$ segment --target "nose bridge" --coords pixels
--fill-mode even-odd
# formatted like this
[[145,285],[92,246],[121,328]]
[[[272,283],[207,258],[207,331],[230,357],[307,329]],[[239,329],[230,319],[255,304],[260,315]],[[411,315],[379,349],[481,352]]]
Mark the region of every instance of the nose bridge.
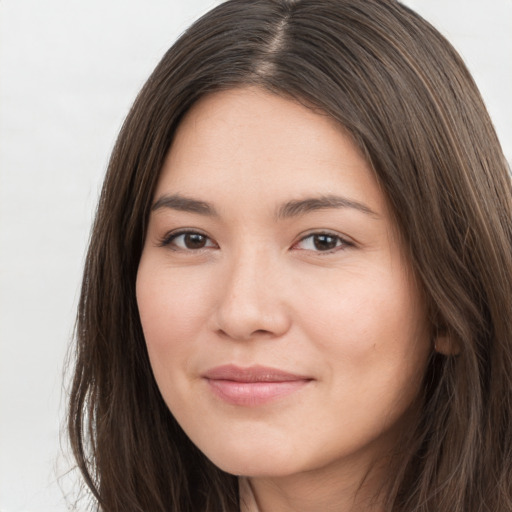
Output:
[[245,246],[229,258],[224,271],[223,288],[218,305],[217,318],[218,327],[227,335],[235,339],[248,339],[254,336],[263,334],[277,336],[283,334],[289,326],[289,321],[281,291],[279,258],[261,243],[257,247]]

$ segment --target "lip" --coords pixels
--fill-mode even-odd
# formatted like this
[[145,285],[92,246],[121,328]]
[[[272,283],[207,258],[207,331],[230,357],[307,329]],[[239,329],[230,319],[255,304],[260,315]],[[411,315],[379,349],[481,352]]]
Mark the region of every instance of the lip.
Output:
[[233,405],[246,406],[257,406],[277,400],[298,391],[314,379],[310,377],[296,374],[274,368],[256,365],[248,367],[240,367],[230,364],[209,369],[202,376],[207,382],[212,392],[224,401]]

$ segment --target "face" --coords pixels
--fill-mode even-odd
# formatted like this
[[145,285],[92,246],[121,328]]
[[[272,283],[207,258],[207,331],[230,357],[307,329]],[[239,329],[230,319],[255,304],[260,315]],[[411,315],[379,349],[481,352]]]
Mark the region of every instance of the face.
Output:
[[217,465],[230,473],[256,476],[287,475],[373,460],[392,446],[398,432],[407,427],[407,417],[420,390],[430,347],[425,306],[401,246],[385,197],[367,163],[347,134],[331,118],[300,105],[252,87],[211,94],[196,104],[181,123],[162,169],[155,196],[137,279],[137,301],[152,368],[165,402],[188,436]]

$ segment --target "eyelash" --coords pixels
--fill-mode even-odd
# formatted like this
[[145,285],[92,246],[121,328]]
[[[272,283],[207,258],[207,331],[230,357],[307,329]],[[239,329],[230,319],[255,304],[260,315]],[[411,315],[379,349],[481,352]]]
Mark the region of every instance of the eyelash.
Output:
[[205,238],[207,240],[212,241],[209,237],[203,233],[199,231],[189,230],[180,230],[180,231],[168,233],[161,239],[159,245],[162,247],[168,247],[176,251],[186,251],[195,252],[206,249],[211,247],[204,247],[196,249],[185,248],[177,247],[173,247],[172,244],[175,240],[181,236],[192,235],[198,235]]
[[299,244],[304,242],[309,239],[311,239],[312,243],[316,245],[314,239],[316,237],[327,237],[333,239],[336,243],[335,247],[325,250],[320,250],[316,247],[317,250],[313,249],[296,249],[299,250],[309,250],[315,252],[319,254],[331,254],[354,246],[354,243],[339,235],[335,233],[327,231],[314,231],[316,232],[311,232],[301,237],[299,241],[293,244],[292,248],[295,248]]
[[[307,234],[300,238],[297,242],[292,245],[292,249],[297,248],[296,250],[305,250],[315,252],[319,254],[331,254],[344,249],[355,246],[355,244],[335,233],[327,231],[316,231]],[[193,252],[197,252],[213,248],[218,248],[217,244],[210,239],[207,235],[199,231],[189,230],[180,230],[180,231],[168,233],[159,241],[159,246],[164,247],[168,247],[174,251]],[[172,245],[179,237],[187,235],[197,235],[211,242],[212,245],[197,248],[177,247]],[[309,239],[311,239],[315,245],[314,237],[328,237],[335,240],[336,244],[333,248],[325,250],[319,250],[317,246],[316,249],[298,249],[297,246]]]

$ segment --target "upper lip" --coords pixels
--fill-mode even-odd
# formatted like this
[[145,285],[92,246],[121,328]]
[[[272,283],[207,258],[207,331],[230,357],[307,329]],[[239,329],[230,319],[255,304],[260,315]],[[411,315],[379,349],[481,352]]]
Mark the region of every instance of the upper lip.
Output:
[[204,378],[212,380],[226,380],[238,382],[285,382],[301,380],[311,380],[313,378],[288,372],[283,370],[265,366],[255,365],[248,367],[240,367],[232,364],[228,364],[212,368],[203,373]]

